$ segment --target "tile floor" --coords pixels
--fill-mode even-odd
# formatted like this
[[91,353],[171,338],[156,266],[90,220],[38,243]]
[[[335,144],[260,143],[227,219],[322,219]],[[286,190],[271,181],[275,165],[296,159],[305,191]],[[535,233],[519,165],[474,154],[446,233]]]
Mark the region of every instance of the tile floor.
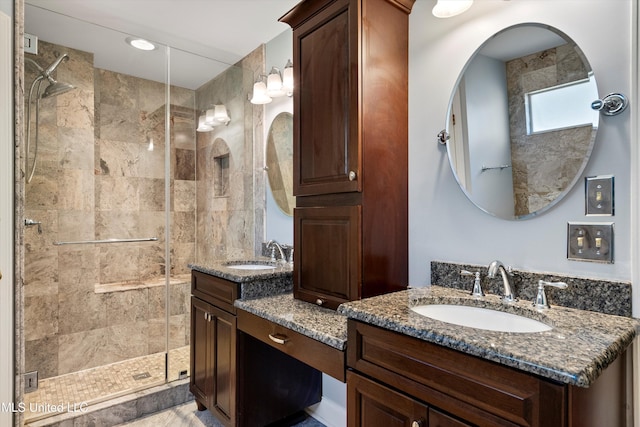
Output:
[[[119,427],[225,427],[208,411],[197,411],[195,400],[181,405],[177,406],[128,423],[123,424]],[[311,417],[297,424],[292,427],[325,427],[323,424]]]
[[[165,383],[165,353],[158,353],[112,364],[46,379],[40,380],[36,391],[25,394],[25,423],[45,418],[54,414],[58,405],[90,405],[121,396],[156,385]],[[179,372],[184,371],[189,374],[189,345],[169,351],[168,381],[178,379]]]

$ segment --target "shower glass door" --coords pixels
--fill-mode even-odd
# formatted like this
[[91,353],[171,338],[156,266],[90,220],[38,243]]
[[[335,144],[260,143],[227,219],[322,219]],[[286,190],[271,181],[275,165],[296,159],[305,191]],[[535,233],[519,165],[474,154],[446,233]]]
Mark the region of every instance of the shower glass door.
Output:
[[[38,38],[37,53],[25,53],[25,105],[29,105],[28,146],[25,165],[24,296],[24,360],[17,364],[30,379],[38,378],[38,387],[23,393],[27,411],[22,415],[27,423],[50,415],[55,405],[88,405],[189,376],[190,306],[190,263],[233,257],[250,259],[260,251],[264,235],[264,198],[253,198],[264,193],[263,148],[253,140],[262,134],[262,110],[252,108],[247,96],[264,66],[264,49],[258,47],[234,66],[176,48],[156,44],[152,51],[136,50],[124,42],[135,37],[31,5],[25,4],[25,32]],[[71,40],[60,38],[61,29],[78,35]],[[102,55],[103,51],[120,51],[109,61]]]
[[[56,405],[87,405],[167,382],[167,356],[170,350],[177,355],[171,370],[173,377],[188,376],[188,308],[189,280],[187,268],[172,264],[172,256],[183,261],[188,258],[186,245],[170,248],[172,212],[171,193],[173,180],[170,167],[176,159],[167,130],[171,129],[169,115],[177,110],[186,117],[191,113],[192,139],[182,143],[194,147],[193,97],[184,97],[185,106],[169,103],[168,66],[168,47],[157,45],[153,51],[140,51],[124,44],[129,36],[26,4],[25,8],[25,31],[38,38],[37,53],[25,53],[25,108],[30,117],[25,133],[29,135],[25,177],[24,372],[38,378],[37,387],[24,393],[25,423],[48,416]],[[98,30],[102,42],[123,45],[122,64],[106,63],[82,37]],[[77,28],[77,43],[58,42],[57,30]]]

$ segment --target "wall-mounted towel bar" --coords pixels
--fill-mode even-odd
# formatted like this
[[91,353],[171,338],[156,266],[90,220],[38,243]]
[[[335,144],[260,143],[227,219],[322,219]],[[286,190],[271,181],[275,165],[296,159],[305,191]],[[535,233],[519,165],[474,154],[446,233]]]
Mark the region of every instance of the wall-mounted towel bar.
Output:
[[511,168],[511,165],[506,164],[504,165],[489,167],[483,165],[482,168],[481,172],[484,172],[488,170],[493,170],[498,169],[502,170],[507,168]]
[[147,238],[140,238],[118,239],[113,239],[93,240],[77,241],[73,241],[53,242],[54,245],[63,245],[86,244],[94,244],[117,243],[128,243],[137,242],[156,241],[159,239],[156,237],[151,237]]

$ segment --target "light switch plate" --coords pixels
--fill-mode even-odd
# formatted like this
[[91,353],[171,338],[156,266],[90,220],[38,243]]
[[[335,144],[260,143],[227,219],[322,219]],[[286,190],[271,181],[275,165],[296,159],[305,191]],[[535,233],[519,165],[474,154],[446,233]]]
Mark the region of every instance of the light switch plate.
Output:
[[567,230],[567,258],[570,260],[596,262],[614,264],[613,252],[614,230],[614,223],[610,222],[597,222],[585,223],[569,222]]
[[614,179],[613,175],[603,175],[599,176],[589,177],[585,178],[585,214],[588,216],[614,216]]

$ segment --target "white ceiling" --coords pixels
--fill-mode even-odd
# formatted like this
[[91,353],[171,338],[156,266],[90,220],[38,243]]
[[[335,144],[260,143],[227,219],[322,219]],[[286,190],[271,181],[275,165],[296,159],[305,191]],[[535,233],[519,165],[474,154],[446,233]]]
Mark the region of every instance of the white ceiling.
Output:
[[135,35],[170,47],[171,81],[178,86],[195,89],[248,54],[261,44],[269,41],[290,28],[285,24],[277,20],[301,0],[26,0],[25,11],[25,32],[36,36],[42,40],[94,53],[95,66],[164,82],[166,49],[162,48],[150,53],[135,51],[123,42],[126,35]]

